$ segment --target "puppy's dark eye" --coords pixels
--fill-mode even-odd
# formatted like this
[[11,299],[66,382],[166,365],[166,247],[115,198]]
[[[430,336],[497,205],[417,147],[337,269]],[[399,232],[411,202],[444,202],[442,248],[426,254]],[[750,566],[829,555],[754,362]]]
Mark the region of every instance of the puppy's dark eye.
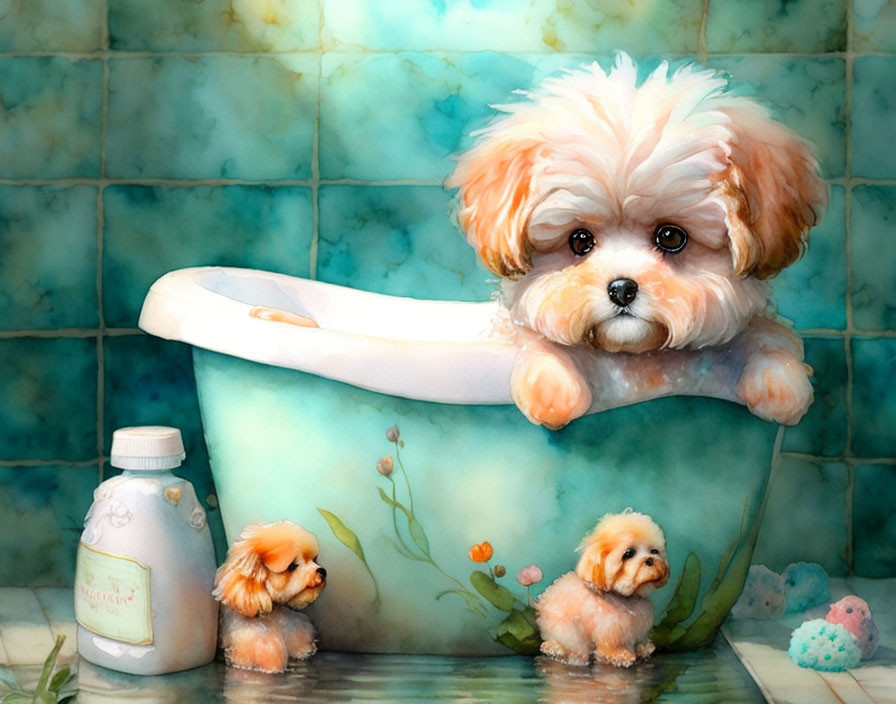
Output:
[[657,549],[651,549],[650,552],[652,554],[657,555],[659,554],[659,550]]
[[595,240],[593,234],[587,229],[581,228],[572,232],[569,237],[569,245],[572,252],[577,256],[583,256],[590,252],[594,246]]
[[685,230],[675,225],[669,224],[661,224],[656,229],[654,235],[654,240],[657,247],[662,251],[666,253],[678,253],[684,249],[688,241],[688,235]]
[[622,560],[626,560],[630,559],[635,556],[636,552],[634,548],[628,548],[623,554],[622,556]]
[[298,563],[294,561],[290,563],[290,564],[286,569],[286,571],[291,572],[295,571],[298,567]]

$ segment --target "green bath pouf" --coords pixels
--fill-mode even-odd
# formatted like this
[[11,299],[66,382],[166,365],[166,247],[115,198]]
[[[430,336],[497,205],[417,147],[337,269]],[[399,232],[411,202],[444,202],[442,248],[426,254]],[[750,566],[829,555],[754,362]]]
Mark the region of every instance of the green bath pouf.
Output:
[[850,633],[840,624],[832,624],[823,619],[814,619],[805,622],[792,632],[788,654],[791,659],[801,667],[830,672],[839,671],[858,666],[861,659],[861,651]]

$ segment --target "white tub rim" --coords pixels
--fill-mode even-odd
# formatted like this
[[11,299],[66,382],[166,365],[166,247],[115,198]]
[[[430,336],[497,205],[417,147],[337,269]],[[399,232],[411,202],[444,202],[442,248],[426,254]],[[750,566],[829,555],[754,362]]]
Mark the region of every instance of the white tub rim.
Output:
[[[477,303],[423,300],[380,294],[298,277],[247,268],[208,266],[179,269],[163,275],[152,285],[144,301],[138,324],[148,334],[256,362],[311,373],[372,391],[424,401],[461,404],[512,404],[509,381],[517,350],[512,343],[495,335],[494,329],[502,310],[497,302]],[[298,312],[318,320],[319,329],[257,319],[248,314],[258,305]],[[258,289],[258,300],[246,301],[245,287]]]

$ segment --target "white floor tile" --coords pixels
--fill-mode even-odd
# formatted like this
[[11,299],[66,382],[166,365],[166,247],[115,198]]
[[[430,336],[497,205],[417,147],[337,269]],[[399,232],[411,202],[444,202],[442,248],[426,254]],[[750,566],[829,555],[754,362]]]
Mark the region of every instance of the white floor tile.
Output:
[[5,647],[8,663],[12,665],[25,665],[42,663],[53,647],[55,640],[44,612],[33,590],[24,588],[0,587],[0,635]]

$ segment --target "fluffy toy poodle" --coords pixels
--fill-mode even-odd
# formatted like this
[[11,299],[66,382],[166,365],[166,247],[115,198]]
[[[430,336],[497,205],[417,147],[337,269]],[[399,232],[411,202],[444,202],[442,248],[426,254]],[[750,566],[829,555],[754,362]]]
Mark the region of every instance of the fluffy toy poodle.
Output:
[[268,672],[284,672],[290,659],[306,659],[316,652],[316,633],[308,617],[300,611],[316,600],[325,586],[326,570],[316,562],[319,550],[315,536],[298,525],[288,521],[267,524],[253,523],[246,527],[229,550],[226,560],[216,573],[214,597],[222,603],[219,640],[228,665],[238,668]]
[[669,572],[663,532],[647,515],[629,511],[606,515],[580,545],[581,556],[575,570],[560,577],[541,595],[536,604],[537,623],[542,636],[541,652],[557,660],[574,665],[586,666],[592,660],[625,668],[652,654],[654,646],[647,635],[653,624],[654,610],[646,594],[668,582]]
[[[608,73],[596,63],[548,80],[524,101],[500,107],[504,114],[479,133],[475,146],[462,156],[447,185],[458,188],[458,223],[484,264],[502,279],[502,294],[520,351],[510,380],[513,399],[530,421],[555,429],[602,405],[597,402],[615,385],[613,405],[690,389],[676,385],[685,350],[691,352],[692,393],[722,396],[744,403],[757,416],[784,424],[798,423],[813,399],[800,339],[770,317],[767,281],[802,255],[809,232],[826,206],[827,192],[809,145],[750,98],[730,94],[725,76],[690,65],[671,71],[665,62],[640,82],[632,59],[621,53]],[[700,379],[720,358],[736,371],[721,374],[731,393],[699,388]],[[632,357],[616,375],[593,372],[594,358],[605,353]],[[722,346],[725,354],[694,362],[692,356]]]

